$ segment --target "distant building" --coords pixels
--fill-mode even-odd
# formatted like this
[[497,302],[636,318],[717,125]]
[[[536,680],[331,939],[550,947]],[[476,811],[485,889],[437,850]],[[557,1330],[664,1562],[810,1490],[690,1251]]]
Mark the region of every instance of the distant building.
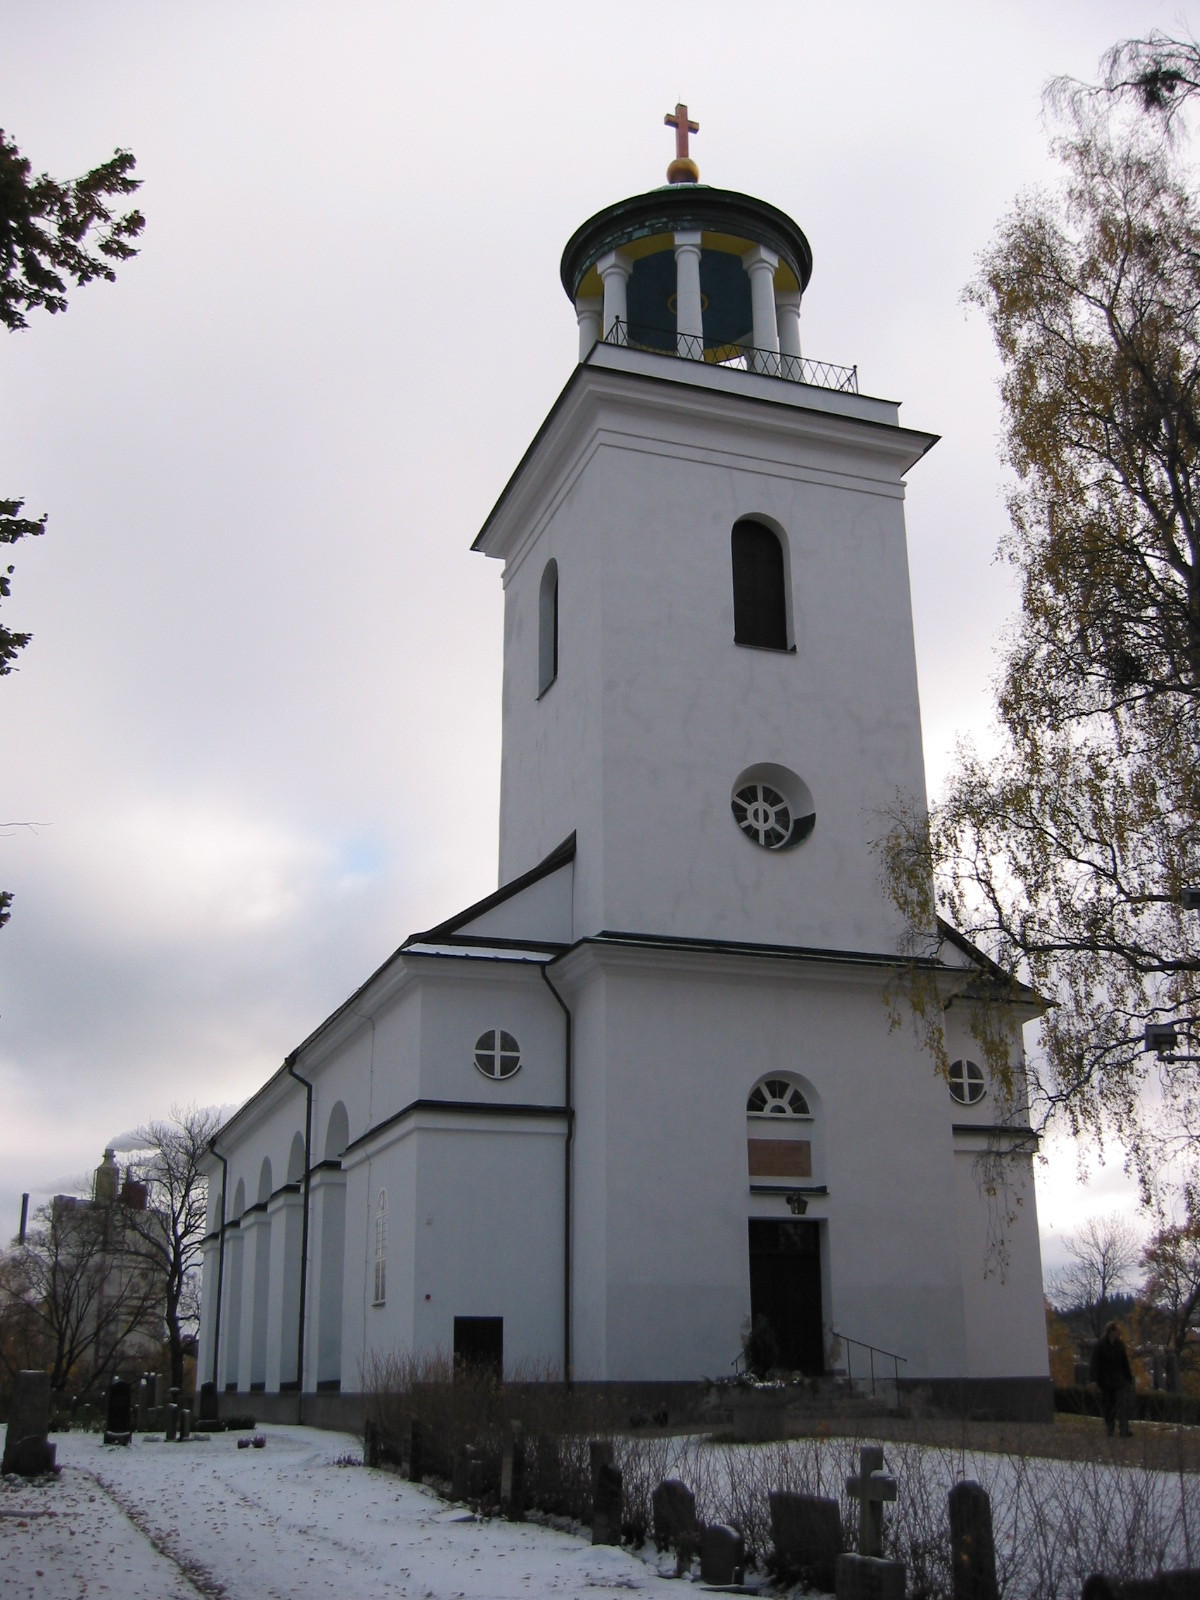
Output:
[[[1028,1118],[977,1063],[969,988],[988,963],[949,927],[934,963],[953,1066],[945,1082],[910,1030],[890,1028],[885,991],[899,981],[901,922],[881,888],[873,846],[898,789],[923,805],[925,785],[904,523],[904,477],[936,440],[901,424],[896,403],[858,394],[856,373],[802,357],[798,322],[812,254],[798,225],[765,201],[702,185],[685,158],[668,185],[606,207],[568,241],[561,276],[580,324],[580,360],[473,545],[503,565],[505,607],[499,891],[408,941],[295,1051],[213,1142],[199,1370],[241,1411],[319,1421],[348,1417],[374,1357],[440,1349],[520,1373],[661,1386],[728,1374],[750,1317],[766,1319],[784,1365],[813,1374],[868,1361],[867,1346],[902,1357],[901,1377],[947,1399],[1010,1415],[1047,1415],[1050,1392]],[[429,774],[429,829],[454,837],[476,826],[476,801]],[[1011,1187],[1005,1272],[990,1253],[995,1224],[978,1170],[1000,1153]],[[1014,1048],[1038,1001],[1024,990],[1007,1005]]]
[[42,1250],[46,1263],[48,1296],[56,1303],[55,1319],[66,1326],[70,1339],[83,1353],[77,1380],[98,1374],[132,1374],[156,1363],[163,1345],[161,1275],[145,1244],[157,1222],[148,1208],[147,1188],[128,1168],[123,1176],[110,1147],[94,1173],[91,1197],[53,1196],[50,1223]]

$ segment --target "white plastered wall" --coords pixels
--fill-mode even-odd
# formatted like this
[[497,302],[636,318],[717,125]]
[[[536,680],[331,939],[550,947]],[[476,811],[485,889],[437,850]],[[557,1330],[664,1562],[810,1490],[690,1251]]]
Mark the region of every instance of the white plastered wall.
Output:
[[[860,422],[736,405],[715,392],[650,409],[638,379],[614,390],[610,380],[568,439],[566,422],[553,484],[549,461],[529,470],[530,530],[507,548],[501,880],[524,872],[574,828],[579,837],[575,900],[577,936],[607,928],[878,951],[894,949],[899,927],[878,886],[878,867],[869,846],[898,788],[923,800],[924,784],[900,472],[907,455],[875,417]],[[733,641],[730,534],[744,516],[763,517],[783,532],[790,572],[794,653],[738,647]],[[739,833],[728,810],[733,779],[755,762],[777,762],[798,772],[817,800],[817,829],[801,848],[778,854],[760,851]],[[536,619],[540,576],[551,556],[559,564],[560,679],[538,700]]]

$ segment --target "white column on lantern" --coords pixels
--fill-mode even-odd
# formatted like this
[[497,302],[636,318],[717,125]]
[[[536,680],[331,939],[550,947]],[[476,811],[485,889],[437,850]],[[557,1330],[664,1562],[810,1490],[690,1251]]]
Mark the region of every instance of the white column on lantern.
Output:
[[801,294],[796,291],[777,291],[775,298],[780,352],[782,356],[799,359],[802,355],[799,323],[801,303]]
[[606,338],[617,320],[627,327],[627,283],[632,267],[632,263],[617,250],[602,256],[597,263],[597,269],[603,281],[603,330]]
[[703,320],[700,275],[701,232],[675,233],[674,246],[677,274],[676,291],[677,353],[698,358],[703,352]]
[[757,354],[754,358],[755,371],[777,372],[779,343],[774,286],[774,274],[778,266],[778,255],[762,246],[756,246],[742,256],[742,263],[750,278],[753,329],[752,342]]
[[579,334],[579,361],[585,361],[594,344],[601,338],[602,326],[603,300],[599,297],[589,296],[580,296],[576,300],[575,304]]

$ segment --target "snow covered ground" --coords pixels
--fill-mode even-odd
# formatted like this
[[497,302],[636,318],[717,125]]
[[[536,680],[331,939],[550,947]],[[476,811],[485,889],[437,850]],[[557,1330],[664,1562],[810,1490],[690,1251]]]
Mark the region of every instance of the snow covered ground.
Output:
[[105,1594],[127,1600],[194,1600],[197,1595],[234,1600],[369,1600],[402,1595],[424,1600],[511,1600],[553,1595],[561,1600],[596,1600],[634,1590],[679,1600],[680,1588],[628,1553],[535,1525],[476,1520],[424,1489],[390,1475],[336,1464],[339,1457],[361,1458],[361,1442],[350,1436],[289,1427],[267,1427],[265,1448],[238,1450],[230,1433],[180,1446],[136,1440],[130,1448],[105,1447],[96,1434],[55,1434],[61,1471],[57,1481],[0,1479],[0,1597],[4,1600],[89,1600]]

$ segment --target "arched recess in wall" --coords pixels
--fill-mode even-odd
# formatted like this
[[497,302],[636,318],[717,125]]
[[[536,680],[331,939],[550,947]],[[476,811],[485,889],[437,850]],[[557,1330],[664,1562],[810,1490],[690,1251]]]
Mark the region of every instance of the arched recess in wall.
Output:
[[293,1137],[289,1152],[286,1181],[289,1185],[302,1182],[304,1175],[304,1140],[303,1135],[298,1129]]
[[345,1251],[345,1180],[340,1167],[340,1159],[349,1142],[349,1123],[345,1105],[339,1100],[331,1110],[326,1127],[323,1164],[319,1177],[320,1278],[317,1314],[316,1382],[318,1389],[332,1390],[340,1388],[343,1298],[343,1267]]
[[266,1206],[271,1197],[273,1181],[272,1166],[269,1158],[264,1157],[260,1169],[253,1232],[254,1242],[250,1377],[251,1388],[265,1386],[267,1355],[267,1326],[270,1296],[270,1260],[271,1220],[268,1212],[256,1208]]
[[343,1102],[337,1101],[332,1109],[327,1125],[323,1154],[325,1160],[340,1160],[349,1142],[349,1132],[348,1115]]
[[777,1070],[764,1073],[749,1091],[746,1107],[748,1173],[753,1184],[809,1187],[820,1180],[822,1162],[819,1142],[820,1108],[816,1092],[808,1080],[791,1071]]
[[[227,1389],[238,1387],[240,1359],[243,1284],[244,1240],[240,1227],[230,1231],[225,1255],[226,1265],[225,1303],[228,1308],[224,1318],[223,1349],[221,1355],[223,1379]],[[240,1221],[246,1209],[246,1191],[244,1179],[238,1179],[228,1220]]]
[[559,612],[559,582],[557,562],[551,558],[547,563],[542,575],[539,592],[538,631],[538,695],[543,694],[556,679],[558,672]]
[[746,517],[735,523],[731,535],[732,581],[734,605],[734,636],[736,644],[786,651],[790,644],[786,551],[780,534],[762,519]]
[[299,1336],[300,1284],[303,1241],[303,1197],[301,1191],[304,1179],[305,1147],[303,1134],[296,1130],[289,1151],[286,1179],[289,1192],[274,1225],[284,1228],[282,1282],[279,1287],[281,1310],[280,1389],[299,1388]]

